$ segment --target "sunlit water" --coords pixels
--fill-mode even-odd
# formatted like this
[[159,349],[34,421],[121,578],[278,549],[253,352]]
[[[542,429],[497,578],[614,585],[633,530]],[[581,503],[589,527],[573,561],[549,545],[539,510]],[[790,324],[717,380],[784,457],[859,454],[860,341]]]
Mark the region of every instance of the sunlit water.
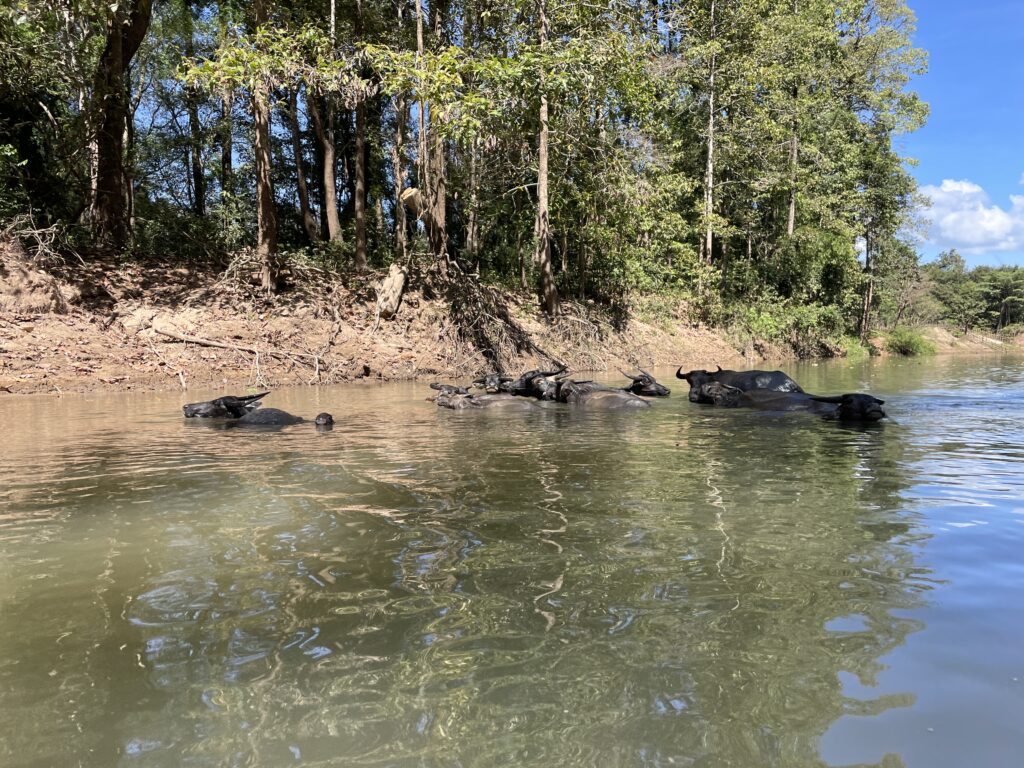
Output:
[[215,429],[180,418],[180,404],[212,394],[4,398],[0,408],[0,766],[846,766],[1020,766],[1024,751],[1024,365],[1019,359],[973,358],[789,367],[811,392],[869,391],[884,398],[893,421],[869,428],[847,428],[808,416],[721,410],[688,404],[685,384],[660,371],[674,396],[643,413],[593,414],[552,409],[525,415],[439,412],[422,384],[282,390],[265,402],[307,416],[331,410],[338,426],[325,435],[304,424],[275,433]]

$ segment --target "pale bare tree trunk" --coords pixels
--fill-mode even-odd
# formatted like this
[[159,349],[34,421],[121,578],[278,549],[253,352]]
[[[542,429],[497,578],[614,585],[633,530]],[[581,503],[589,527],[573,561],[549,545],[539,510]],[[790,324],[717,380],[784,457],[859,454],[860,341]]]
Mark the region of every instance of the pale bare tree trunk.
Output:
[[[792,237],[795,231],[798,154],[798,125],[797,102],[799,94],[798,84],[793,86],[793,119],[792,134],[790,140],[790,154],[789,158],[790,178],[789,207],[787,221],[787,236]],[[798,12],[798,0],[793,0],[792,9],[795,16]]]
[[471,144],[470,151],[469,185],[470,190],[466,232],[466,250],[477,271],[479,270],[478,196],[479,192],[478,163],[478,142],[474,139]]
[[[541,307],[549,317],[554,317],[558,312],[558,295],[552,272],[550,245],[551,234],[549,218],[548,193],[548,132],[549,106],[545,87],[542,81],[539,114],[537,208],[536,228],[537,232],[536,257],[540,269],[541,283]],[[539,37],[541,48],[547,44],[548,32],[546,13],[546,0],[540,0],[539,7],[540,24]]]
[[[704,213],[706,230],[702,248],[704,259],[710,262],[712,258],[713,238],[714,182],[715,124],[716,96],[715,90],[716,72],[716,55],[713,51],[710,60],[709,93],[709,103],[707,133],[707,152],[704,189]],[[710,38],[713,43],[716,39],[715,0],[711,0],[710,11]]]
[[395,202],[395,256],[404,264],[406,260],[407,240],[407,224],[405,207],[401,200],[404,183],[403,153],[404,149],[404,129],[408,116],[408,107],[404,93],[396,97],[396,123],[395,137],[392,154]]
[[[261,283],[264,290],[270,293],[276,290],[277,276],[276,254],[277,248],[277,225],[271,173],[271,161],[269,87],[267,83],[260,81],[253,87],[252,102],[254,125],[254,164],[256,180],[257,206],[257,254],[261,268]],[[267,0],[254,0],[255,25],[257,29],[268,22]]]
[[859,335],[861,343],[866,343],[870,332],[870,312],[873,299],[874,262],[873,253],[873,243],[869,233],[865,238],[866,243],[865,254],[865,266],[864,271],[867,275],[867,282],[864,291],[860,321]]
[[319,228],[311,209],[308,186],[304,167],[300,125],[298,115],[298,98],[297,89],[289,91],[289,115],[291,127],[293,155],[296,169],[296,180],[302,223],[310,241],[315,243],[320,240]]
[[790,140],[790,184],[789,203],[787,223],[787,236],[792,237],[795,231],[797,181],[796,177],[798,160],[798,139],[795,131]]

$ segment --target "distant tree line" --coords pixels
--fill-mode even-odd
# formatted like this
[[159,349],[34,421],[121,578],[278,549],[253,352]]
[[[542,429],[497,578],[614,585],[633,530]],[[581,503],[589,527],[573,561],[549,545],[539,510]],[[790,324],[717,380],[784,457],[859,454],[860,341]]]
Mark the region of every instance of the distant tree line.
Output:
[[955,249],[940,254],[936,260],[920,266],[916,265],[894,278],[886,300],[879,309],[880,320],[887,326],[944,323],[961,332],[977,329],[994,332],[1024,332],[1024,268],[1014,266],[1006,267],[981,266],[968,270],[964,259]]
[[924,55],[910,44],[914,19],[903,0],[658,0],[582,3],[566,0],[162,0],[7,0],[0,12],[0,216],[31,210],[38,221],[80,226],[95,251],[206,257],[254,246],[267,290],[275,290],[283,260],[300,250],[338,268],[364,270],[414,258],[438,270],[478,271],[485,280],[535,290],[542,310],[553,316],[567,297],[612,305],[635,293],[675,293],[708,321],[725,321],[733,306],[804,307],[828,323],[867,334],[873,321],[901,301],[899,272],[918,268],[916,255],[904,235],[915,211],[915,186],[892,139],[921,125],[928,111],[907,84],[924,66]]

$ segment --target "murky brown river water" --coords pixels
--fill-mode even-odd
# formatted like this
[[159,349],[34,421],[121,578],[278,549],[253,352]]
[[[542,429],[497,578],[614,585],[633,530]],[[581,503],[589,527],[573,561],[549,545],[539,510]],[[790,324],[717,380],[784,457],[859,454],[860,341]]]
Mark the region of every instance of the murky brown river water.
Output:
[[264,402],[303,415],[332,411],[338,426],[325,435],[304,424],[271,434],[215,429],[180,418],[180,405],[212,393],[0,399],[0,766],[822,766],[1006,767],[1024,765],[1024,363],[1008,357],[792,366],[788,369],[810,392],[869,391],[886,399],[892,421],[872,428],[847,428],[812,417],[719,410],[687,403],[684,384],[659,371],[674,396],[643,413],[593,414],[552,409],[526,415],[441,412],[427,401],[424,383],[277,391]]

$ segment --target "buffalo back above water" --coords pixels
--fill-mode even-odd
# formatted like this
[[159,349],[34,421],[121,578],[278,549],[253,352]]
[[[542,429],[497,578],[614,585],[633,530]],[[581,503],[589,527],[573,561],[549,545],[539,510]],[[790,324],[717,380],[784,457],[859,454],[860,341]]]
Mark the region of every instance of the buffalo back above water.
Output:
[[697,403],[713,403],[711,399],[703,399],[701,395],[703,384],[716,383],[735,388],[741,391],[765,390],[777,392],[803,393],[802,389],[792,378],[780,371],[751,370],[747,371],[720,370],[713,372],[702,370],[694,370],[684,374],[680,366],[675,376],[687,381],[690,386],[689,401]]
[[881,406],[885,402],[869,394],[851,393],[834,396],[818,396],[804,393],[757,390],[746,391],[716,382],[708,382],[701,385],[698,402],[713,404],[720,407],[745,407],[768,411],[802,411],[845,422],[875,422],[887,416]]

